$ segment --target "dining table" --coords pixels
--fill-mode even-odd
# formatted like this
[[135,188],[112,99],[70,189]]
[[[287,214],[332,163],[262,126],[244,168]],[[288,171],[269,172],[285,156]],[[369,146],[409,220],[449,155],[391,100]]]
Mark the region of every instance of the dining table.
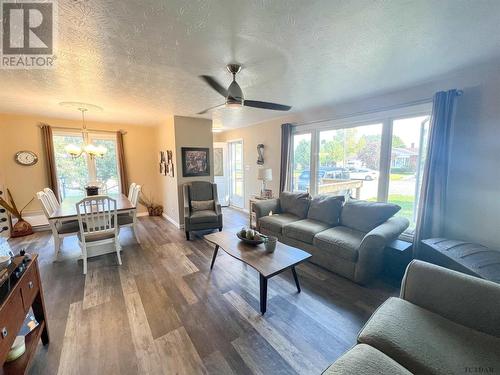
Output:
[[[77,220],[78,218],[76,207],[76,203],[87,196],[73,196],[64,199],[61,203],[57,210],[56,210],[49,216],[49,220],[60,220],[62,221]],[[131,202],[126,195],[120,193],[110,194],[106,195],[115,200],[116,200],[117,213],[123,213],[132,212],[136,210],[136,208]]]
[[[83,196],[73,196],[63,199],[60,205],[48,218],[51,221],[66,222],[74,220],[78,220],[78,215],[76,205],[78,202],[87,196],[81,195]],[[128,213],[132,213],[137,209],[128,198],[126,195],[119,193],[109,193],[108,196],[116,201],[117,214]],[[105,254],[116,252],[115,247],[111,245],[103,245],[90,248],[87,255],[89,258]]]

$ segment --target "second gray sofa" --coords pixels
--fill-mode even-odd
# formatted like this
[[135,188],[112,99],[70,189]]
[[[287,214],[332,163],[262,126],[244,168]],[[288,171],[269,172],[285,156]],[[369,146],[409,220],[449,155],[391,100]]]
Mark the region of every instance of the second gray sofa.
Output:
[[311,262],[323,267],[361,284],[366,283],[380,272],[382,266],[383,250],[387,244],[397,238],[409,225],[408,219],[392,216],[401,209],[396,205],[387,203],[350,200],[344,203],[344,196],[318,196],[311,198],[308,193],[298,193],[282,192],[279,199],[262,200],[252,205],[257,218],[257,229],[264,234],[276,236],[281,242],[307,251],[312,254]]

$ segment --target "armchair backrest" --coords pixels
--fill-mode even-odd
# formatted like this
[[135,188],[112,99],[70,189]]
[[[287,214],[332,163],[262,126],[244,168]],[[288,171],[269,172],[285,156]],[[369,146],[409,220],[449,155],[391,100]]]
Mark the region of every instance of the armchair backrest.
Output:
[[188,197],[189,201],[197,201],[214,200],[214,184],[210,182],[204,181],[194,181],[187,184]]

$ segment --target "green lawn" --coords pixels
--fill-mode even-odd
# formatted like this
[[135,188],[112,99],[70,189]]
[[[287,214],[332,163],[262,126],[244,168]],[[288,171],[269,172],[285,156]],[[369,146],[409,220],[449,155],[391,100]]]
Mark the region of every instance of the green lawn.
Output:
[[391,203],[397,204],[397,205],[401,206],[401,210],[397,214],[397,216],[402,216],[407,218],[410,222],[410,228],[414,228],[413,217],[413,201],[414,197],[407,195],[399,195],[393,194],[395,195],[389,195],[388,200]]

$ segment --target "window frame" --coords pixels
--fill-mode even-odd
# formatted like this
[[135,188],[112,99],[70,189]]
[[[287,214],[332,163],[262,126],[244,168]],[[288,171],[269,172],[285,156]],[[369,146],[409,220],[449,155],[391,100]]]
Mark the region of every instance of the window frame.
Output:
[[[122,177],[120,171],[119,164],[119,160],[117,152],[117,140],[116,135],[108,132],[91,131],[87,133],[87,142],[93,143],[92,142],[93,139],[105,140],[113,140],[115,143],[116,163],[116,167],[118,179],[118,187],[120,191]],[[97,181],[97,170],[96,163],[95,159],[90,158],[87,154],[83,154],[85,155],[79,156],[85,158],[87,169],[89,182],[92,181]],[[84,136],[81,131],[77,129],[73,130],[65,129],[53,129],[53,136],[70,136],[77,137],[81,138],[83,143],[86,141]],[[56,177],[58,180],[58,171],[56,165]],[[58,194],[61,194],[60,190]],[[59,183],[58,188],[59,190]]]
[[[395,121],[410,118],[424,116],[431,116],[432,112],[432,101],[415,105],[407,106],[376,112],[365,113],[329,120],[313,122],[309,124],[301,125],[295,125],[292,130],[292,147],[291,160],[289,160],[289,175],[291,175],[293,167],[294,137],[296,135],[310,133],[311,137],[310,172],[309,191],[311,195],[317,195],[317,182],[315,178],[319,163],[319,147],[320,131],[337,130],[347,129],[369,125],[382,124],[380,159],[377,200],[383,202],[388,202],[389,192],[393,129]],[[400,237],[411,240],[413,235],[405,232]],[[292,186],[292,179],[288,178],[286,189],[291,190]]]

